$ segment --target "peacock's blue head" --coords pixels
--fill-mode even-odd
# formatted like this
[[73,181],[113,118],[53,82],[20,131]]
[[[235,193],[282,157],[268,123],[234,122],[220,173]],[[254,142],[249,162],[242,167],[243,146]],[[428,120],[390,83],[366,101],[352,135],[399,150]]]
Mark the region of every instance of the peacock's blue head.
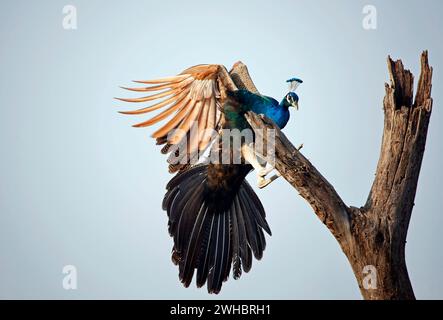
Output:
[[298,103],[299,99],[298,95],[294,92],[289,92],[285,97],[285,105],[288,107],[293,107],[297,109],[298,111]]
[[298,111],[298,106],[299,98],[297,94],[295,92],[296,88],[303,82],[301,79],[296,78],[292,78],[288,80],[285,82],[289,83],[289,92],[284,98],[282,102],[282,104],[286,107],[293,107],[297,109]]

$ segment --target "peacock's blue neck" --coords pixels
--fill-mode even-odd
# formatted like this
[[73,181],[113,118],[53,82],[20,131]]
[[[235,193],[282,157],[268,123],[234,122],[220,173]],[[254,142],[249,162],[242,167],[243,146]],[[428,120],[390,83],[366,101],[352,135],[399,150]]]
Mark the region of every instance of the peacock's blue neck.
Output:
[[[271,97],[264,96],[255,94],[250,92],[246,90],[239,90],[229,94],[237,99],[236,100],[242,104],[245,112],[250,110],[258,114],[263,114],[267,117],[274,121],[279,128],[283,129],[286,125],[289,120],[289,107],[285,98],[280,104],[278,101]],[[234,119],[234,116],[225,110],[228,114],[228,118]]]
[[286,99],[284,99],[279,103],[281,104],[276,104],[272,106],[274,107],[269,108],[269,116],[277,125],[280,129],[284,128],[288,122],[290,117],[289,107],[287,104]]

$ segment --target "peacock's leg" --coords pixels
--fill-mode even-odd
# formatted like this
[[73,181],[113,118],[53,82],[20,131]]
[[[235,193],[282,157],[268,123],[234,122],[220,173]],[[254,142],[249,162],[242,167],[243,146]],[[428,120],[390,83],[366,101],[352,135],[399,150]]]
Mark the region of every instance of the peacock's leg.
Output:
[[271,166],[267,166],[265,163],[265,166],[261,169],[259,173],[261,176],[265,176],[267,175],[275,169],[275,168]]
[[257,182],[259,189],[263,185],[267,185],[266,180],[263,176],[267,175],[262,173],[266,172],[266,161],[264,165],[263,164],[256,155],[252,146],[250,145],[244,144],[241,148],[242,155],[245,160],[250,164],[252,165],[257,174]]
[[[258,187],[260,188],[264,188],[279,177],[282,175],[272,166],[268,163],[266,161],[263,157],[256,153],[256,157],[260,160],[264,161],[265,165],[258,173],[260,175],[264,178],[260,181]],[[273,171],[274,170],[277,172],[271,177],[266,179],[265,176],[266,176]],[[269,164],[268,168],[267,166],[266,168],[266,164]]]
[[[242,151],[245,159],[253,166],[257,173],[258,181],[258,187],[261,189],[267,186],[281,176],[281,174],[277,169],[275,174],[269,178],[265,178],[268,174],[274,170],[275,168],[272,166],[267,167],[267,163],[265,159],[254,151],[252,145],[246,146],[244,151],[242,147]],[[298,150],[304,147],[302,143],[297,149]]]
[[254,150],[252,145],[248,145],[244,144],[241,150],[244,158],[248,163],[252,165],[255,170],[257,174],[257,184],[259,188],[264,188],[279,177],[282,175],[278,172],[270,178],[266,179],[265,176],[274,170],[275,168],[271,166],[266,168],[267,163],[265,159],[256,154]]

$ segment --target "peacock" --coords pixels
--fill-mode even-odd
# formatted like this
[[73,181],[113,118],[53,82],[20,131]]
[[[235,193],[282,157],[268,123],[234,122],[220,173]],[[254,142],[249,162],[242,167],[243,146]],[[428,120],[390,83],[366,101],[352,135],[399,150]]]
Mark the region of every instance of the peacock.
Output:
[[[299,96],[294,92],[302,81],[298,78],[288,79],[289,91],[280,102],[271,97],[238,88],[225,67],[217,64],[204,64],[190,67],[177,75],[154,80],[134,81],[145,86],[135,88],[121,87],[130,91],[155,93],[144,97],[128,99],[116,98],[125,102],[140,103],[152,101],[156,103],[134,111],[120,112],[129,115],[140,115],[158,110],[162,111],[150,119],[134,125],[134,127],[147,127],[165,121],[152,135],[158,145],[162,145],[161,153],[168,154],[169,171],[176,174],[167,185],[162,207],[167,212],[169,234],[173,239],[172,260],[179,270],[179,278],[186,288],[190,285],[195,273],[197,288],[207,284],[207,292],[218,294],[231,271],[234,279],[240,278],[242,272],[250,272],[253,257],[258,260],[262,258],[266,243],[264,232],[271,236],[271,232],[262,203],[245,178],[251,171],[256,170],[258,188],[266,187],[279,176],[278,172],[268,178],[273,169],[254,149],[254,134],[251,142],[242,135],[238,148],[228,142],[233,138],[223,139],[231,132],[252,131],[245,117],[246,112],[262,114],[274,121],[279,128],[283,130],[290,118],[290,107],[298,108]],[[240,156],[240,162],[232,160],[236,150]]]

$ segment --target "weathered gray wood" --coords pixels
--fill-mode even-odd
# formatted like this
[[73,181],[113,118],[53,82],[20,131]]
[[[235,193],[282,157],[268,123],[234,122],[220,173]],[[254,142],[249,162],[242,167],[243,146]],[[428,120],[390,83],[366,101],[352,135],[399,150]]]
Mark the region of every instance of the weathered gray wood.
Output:
[[[275,167],[311,206],[320,219],[334,235],[351,264],[362,294],[365,299],[416,299],[407,272],[404,252],[408,227],[412,211],[426,141],[427,133],[433,102],[431,97],[432,81],[432,68],[428,66],[428,52],[423,52],[421,59],[421,74],[414,102],[413,87],[413,76],[410,71],[404,69],[402,62],[388,58],[388,67],[391,83],[385,85],[384,111],[385,119],[381,150],[375,178],[366,204],[359,208],[346,206],[333,187],[318,171],[290,142],[271,120],[252,113],[246,115],[258,138],[262,137],[267,144],[268,130],[275,130],[275,160]],[[230,73],[238,76],[233,78],[237,86],[256,91],[243,63],[237,63]],[[364,283],[366,275],[364,271],[366,266],[375,266],[377,279],[375,287],[365,288]]]
[[268,130],[275,130],[275,144],[273,148],[275,151],[275,156],[274,163],[275,167],[281,174],[299,193],[311,206],[320,219],[330,230],[341,244],[345,238],[349,238],[350,234],[350,222],[348,209],[333,187],[305,157],[297,149],[275,125],[271,120],[261,115],[250,112],[246,116],[249,122],[254,129],[256,134],[256,139],[264,141],[264,144],[273,144],[268,139],[269,135]]

